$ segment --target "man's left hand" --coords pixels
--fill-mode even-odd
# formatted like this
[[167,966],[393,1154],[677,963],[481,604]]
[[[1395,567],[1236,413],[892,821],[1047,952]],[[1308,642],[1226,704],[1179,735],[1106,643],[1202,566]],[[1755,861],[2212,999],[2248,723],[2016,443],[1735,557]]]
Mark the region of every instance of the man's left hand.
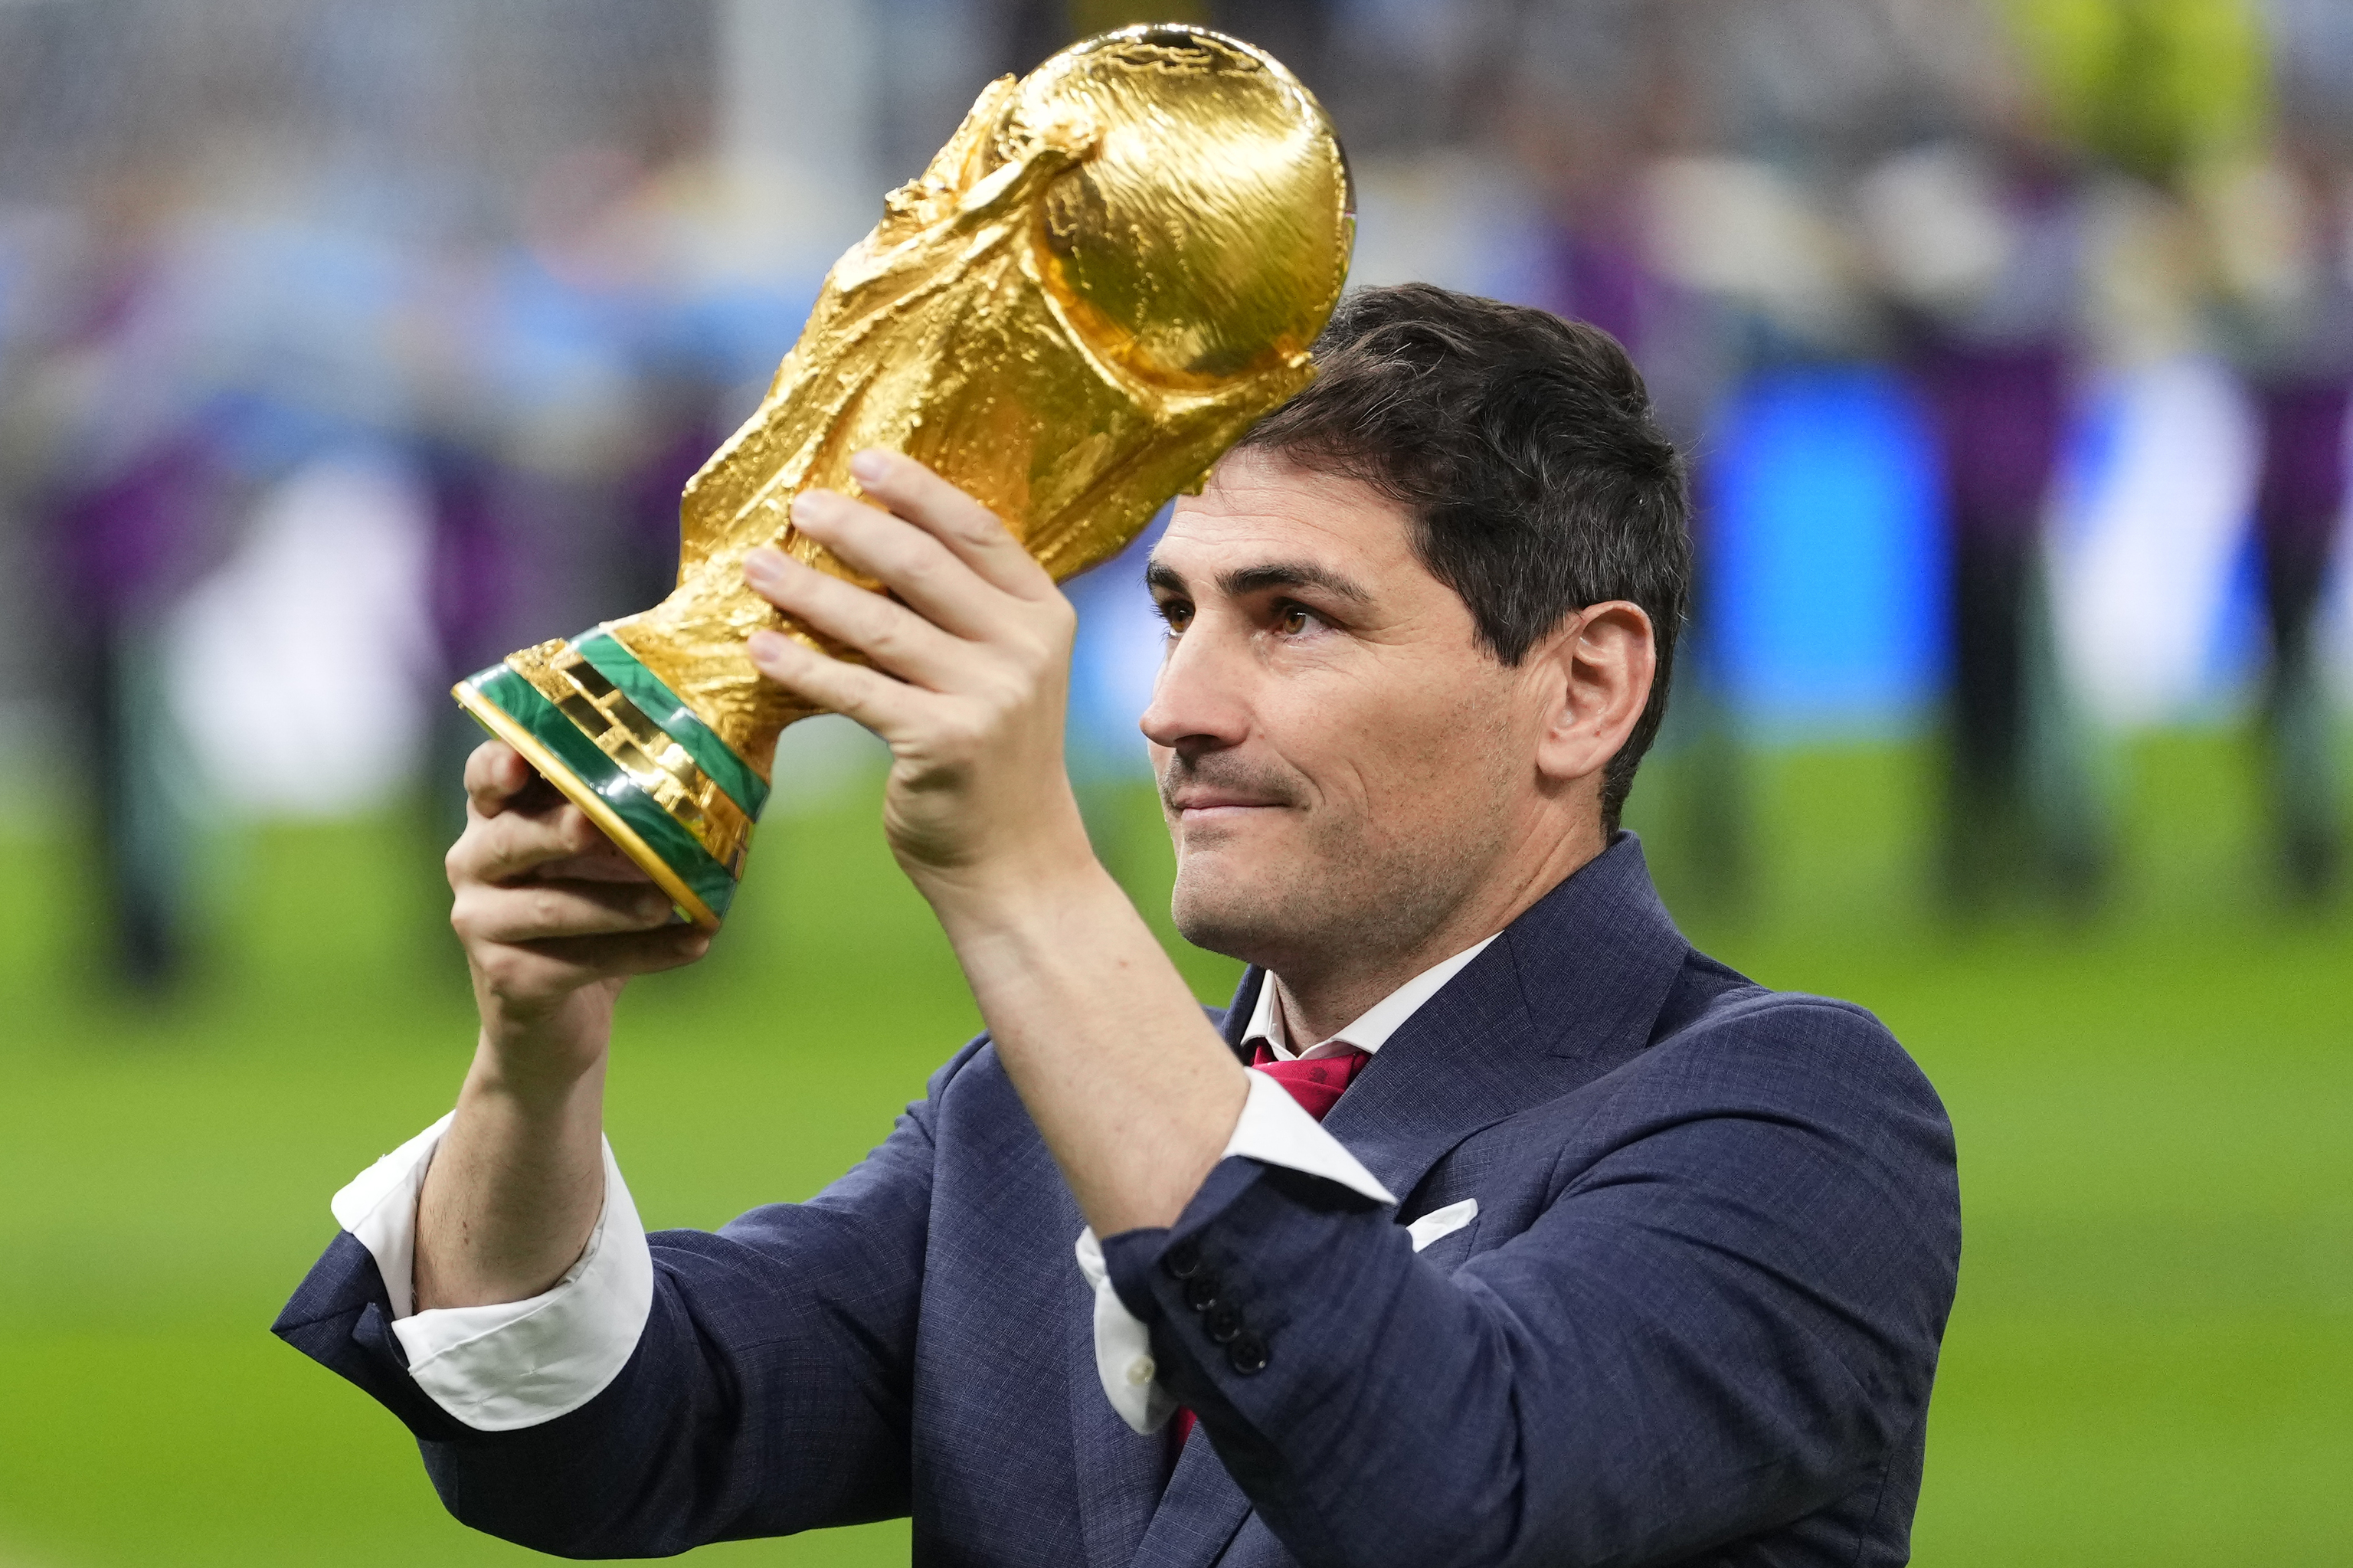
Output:
[[986,506],[912,459],[871,450],[852,459],[851,471],[876,506],[826,490],[805,491],[793,503],[794,524],[849,567],[880,581],[891,597],[867,590],[766,547],[746,560],[746,582],[799,625],[858,652],[866,665],[837,660],[786,634],[764,630],[749,639],[750,658],[765,677],[861,724],[890,745],[893,759],[885,798],[885,831],[902,866],[933,902],[1034,882],[1092,864],[1092,856],[1063,766],[1063,723],[1075,612],[1049,576]]
[[1061,738],[1075,613],[1047,575],[987,508],[911,459],[867,450],[850,467],[875,506],[818,490],[796,498],[794,522],[852,568],[880,580],[889,599],[765,549],[747,559],[746,581],[796,622],[863,656],[867,666],[839,661],[786,635],[765,630],[750,639],[751,659],[765,677],[863,725],[889,743],[893,758],[884,804],[887,833],[901,864],[933,905],[963,967],[1000,1059],[1098,1234],[1173,1223],[1222,1151],[1247,1097],[1247,1080],[1133,906],[1094,859],[1065,773]]

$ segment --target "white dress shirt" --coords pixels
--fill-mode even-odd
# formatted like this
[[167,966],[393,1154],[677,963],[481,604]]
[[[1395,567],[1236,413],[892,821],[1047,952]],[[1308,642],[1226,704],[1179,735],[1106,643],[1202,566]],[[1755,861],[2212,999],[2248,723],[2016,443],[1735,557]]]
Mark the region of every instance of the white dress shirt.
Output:
[[[417,1385],[452,1417],[477,1430],[503,1431],[534,1426],[579,1408],[603,1390],[626,1364],[651,1312],[652,1266],[646,1234],[608,1142],[605,1148],[605,1202],[587,1245],[570,1270],[545,1293],[512,1304],[415,1311],[412,1291],[417,1202],[427,1171],[451,1118],[447,1116],[365,1171],[333,1197],[337,1223],[370,1250],[391,1298],[395,1330]],[[1221,1156],[1248,1158],[1326,1178],[1384,1204],[1398,1201],[1271,1076],[1251,1070],[1247,1100]],[[1096,1363],[1104,1392],[1121,1416],[1139,1433],[1157,1429],[1176,1407],[1158,1383],[1145,1326],[1120,1302],[1107,1277],[1099,1241],[1090,1228],[1075,1243],[1079,1267],[1093,1293]],[[1372,1054],[1493,940],[1492,937],[1412,978],[1346,1027],[1303,1052],[1290,1045],[1271,980],[1263,985],[1244,1038],[1246,1044],[1266,1044],[1279,1059],[1314,1059],[1353,1048]],[[1471,1221],[1477,1206],[1468,1200],[1424,1216],[1408,1229],[1416,1250]]]

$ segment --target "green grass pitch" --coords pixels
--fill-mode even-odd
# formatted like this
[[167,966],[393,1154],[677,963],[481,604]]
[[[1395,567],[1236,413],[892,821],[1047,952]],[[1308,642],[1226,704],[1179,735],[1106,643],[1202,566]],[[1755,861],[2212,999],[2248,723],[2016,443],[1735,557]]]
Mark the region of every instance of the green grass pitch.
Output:
[[[2077,925],[2031,911],[1967,930],[1940,923],[1922,896],[1925,757],[1901,747],[1799,753],[1752,765],[1758,893],[1738,916],[1693,904],[1677,849],[1678,759],[1663,758],[1635,802],[1669,897],[1702,945],[1770,984],[1849,996],[1878,1010],[1938,1083],[1958,1128],[1967,1216],[1963,1287],[1942,1364],[1915,1544],[1921,1564],[2323,1564],[2353,1554],[2353,920],[2279,913],[2256,852],[2243,755],[2221,736],[2146,741],[2126,760],[2119,880],[2106,911]],[[446,1109],[470,1048],[470,1012],[433,887],[438,854],[406,823],[268,830],[227,868],[205,980],[185,1004],[153,1012],[109,998],[91,965],[69,844],[59,839],[0,840],[0,1568],[497,1563],[528,1556],[447,1520],[396,1423],[267,1335],[269,1319],[332,1230],[325,1201],[353,1172]],[[946,948],[880,844],[871,788],[765,829],[736,916],[702,969],[640,984],[625,1003],[612,1084],[612,1136],[649,1224],[712,1224],[758,1201],[806,1195],[859,1157],[976,1020]],[[1108,860],[1156,915],[1169,868],[1147,794],[1091,802]],[[851,1564],[904,1562],[904,1524],[707,1550],[718,1563]],[[1178,956],[1203,994],[1222,997],[1234,966],[1187,949]]]

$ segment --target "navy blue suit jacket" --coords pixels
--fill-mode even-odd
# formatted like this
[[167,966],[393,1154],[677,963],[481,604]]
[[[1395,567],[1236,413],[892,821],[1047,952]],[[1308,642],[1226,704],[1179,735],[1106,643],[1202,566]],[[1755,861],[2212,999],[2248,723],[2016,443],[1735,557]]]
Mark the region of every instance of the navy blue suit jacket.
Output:
[[[1217,1167],[1174,1228],[1110,1237],[1105,1256],[1121,1298],[1149,1325],[1163,1382],[1200,1420],[1172,1468],[1169,1434],[1138,1436],[1113,1413],[1092,1362],[1091,1296],[1071,1255],[1083,1220],[985,1036],[954,1056],[871,1156],[810,1202],[756,1208],[716,1233],[656,1233],[652,1314],[633,1357],[610,1386],[577,1412],[523,1432],[478,1434],[446,1417],[407,1378],[375,1265],[356,1240],[340,1235],[278,1320],[279,1334],[374,1394],[412,1428],[447,1506],[477,1528],[567,1556],[634,1556],[911,1513],[917,1563],[1105,1568],[1240,1565],[1895,1564],[1906,1560],[1933,1372],[1958,1267],[1957,1198],[1950,1129],[1930,1085],[1872,1015],[1845,1003],[1767,991],[1691,949],[1654,896],[1637,842],[1628,835],[1530,909],[1389,1040],[1325,1123],[1404,1203],[1393,1211],[1319,1180],[1232,1159]],[[1415,1255],[1401,1222],[1474,1196],[1476,1220]],[[1226,1017],[1236,1037],[1264,977],[1253,969]]]

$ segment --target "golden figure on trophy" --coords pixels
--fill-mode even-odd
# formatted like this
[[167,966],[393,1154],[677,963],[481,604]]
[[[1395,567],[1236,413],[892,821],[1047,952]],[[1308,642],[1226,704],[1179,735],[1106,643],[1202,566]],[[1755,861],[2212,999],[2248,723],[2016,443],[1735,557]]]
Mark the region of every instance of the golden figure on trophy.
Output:
[[1306,383],[1310,345],[1342,291],[1353,238],[1352,199],[1343,154],[1319,105],[1285,68],[1249,44],[1196,27],[1132,26],[1072,46],[1024,79],[995,81],[922,176],[889,195],[881,223],[839,261],[760,407],[685,487],[679,587],[658,607],[575,637],[521,651],[455,688],[459,703],[522,754],[658,882],[687,918],[715,930],[728,907],[764,804],[779,731],[813,711],[758,675],[744,651],[747,636],[765,627],[806,636],[744,586],[744,556],[767,544],[852,581],[856,576],[788,524],[792,498],[811,486],[856,493],[847,460],[869,446],[904,451],[991,506],[1058,580],[1113,556],[1257,419]]

